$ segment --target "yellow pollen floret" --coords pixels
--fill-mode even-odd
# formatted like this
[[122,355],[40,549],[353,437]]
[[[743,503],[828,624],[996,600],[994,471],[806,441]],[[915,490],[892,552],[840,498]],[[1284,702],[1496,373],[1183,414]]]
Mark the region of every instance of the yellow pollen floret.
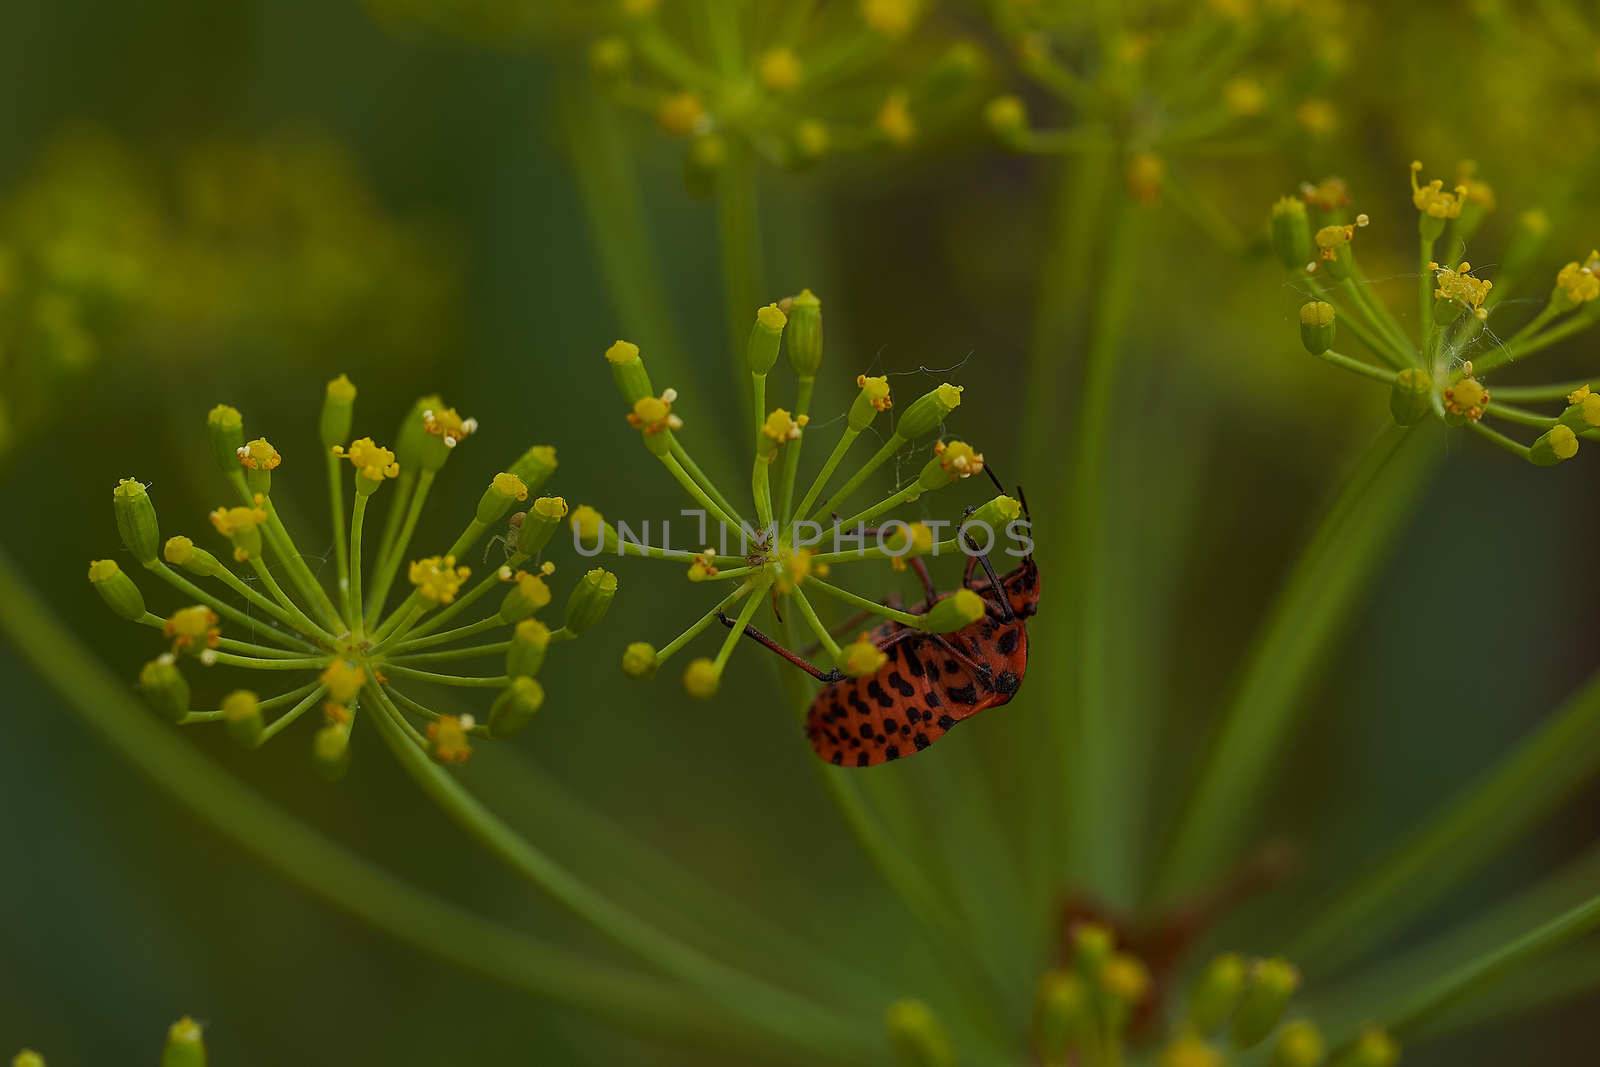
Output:
[[462,418],[454,408],[424,410],[422,418],[425,431],[431,435],[440,437],[446,446],[452,448],[462,440],[476,431],[478,427],[477,420],[470,418]]
[[911,30],[920,12],[921,0],[862,0],[861,7],[862,19],[870,29],[887,37],[899,39]]
[[332,451],[335,456],[349,459],[360,475],[371,481],[376,482],[399,476],[399,468],[393,451],[378,445],[369,436],[355,440],[346,450],[343,446],[334,446]]
[[342,659],[335,659],[325,668],[320,677],[321,683],[325,686],[332,701],[339,704],[347,704],[356,697],[367,680],[367,673],[364,667]]
[[1442,180],[1435,179],[1425,185],[1419,184],[1418,177],[1423,165],[1420,161],[1413,161],[1410,166],[1410,179],[1413,203],[1418,211],[1437,219],[1453,219],[1459,217],[1467,191],[1464,186],[1458,186],[1451,192],[1444,192]]
[[1143,963],[1134,957],[1123,953],[1116,953],[1106,960],[1100,972],[1100,981],[1103,989],[1110,995],[1128,1004],[1137,1003],[1144,998],[1150,988],[1150,976]]
[[1331,176],[1316,183],[1305,183],[1300,188],[1302,197],[1307,204],[1323,211],[1331,211],[1348,205],[1350,201],[1348,183],[1340,177]]
[[506,472],[502,472],[495,475],[492,481],[492,487],[497,494],[520,502],[526,500],[529,494],[527,487],[521,478],[514,474]]
[[781,553],[780,560],[779,574],[776,585],[780,593],[790,593],[800,586],[813,572],[812,557],[814,553],[809,548],[799,548]]
[[540,610],[551,602],[552,594],[548,586],[541,577],[524,571],[518,571],[514,577],[519,595],[532,604],[534,612]]
[[865,392],[872,407],[879,412],[885,411],[892,407],[892,399],[887,376],[876,376],[870,377],[863,374],[856,379],[857,386]]
[[268,516],[264,509],[257,507],[236,506],[217,509],[210,514],[210,519],[215,529],[224,536],[231,537],[267,522]]
[[965,442],[958,441],[936,443],[935,452],[939,457],[941,469],[959,478],[965,478],[984,471],[984,457]]
[[1230,79],[1222,88],[1223,101],[1227,109],[1233,114],[1245,117],[1258,115],[1266,108],[1266,93],[1259,82],[1251,78],[1241,76]]
[[842,650],[840,669],[846,674],[852,677],[866,677],[877,673],[887,661],[887,655],[877,647],[864,634]]
[[1487,317],[1487,310],[1483,305],[1492,287],[1492,282],[1471,276],[1471,264],[1463,261],[1455,271],[1445,268],[1436,268],[1437,288],[1435,292],[1435,299],[1458,301],[1470,309],[1476,317],[1483,319]]
[[905,571],[908,567],[907,557],[924,555],[931,550],[934,542],[933,531],[926,523],[911,523],[905,531],[897,531],[897,535],[893,542],[888,546],[894,554],[890,556],[891,568],[897,571]]
[[417,589],[418,594],[431,603],[445,605],[452,603],[457,595],[461,586],[471,574],[469,567],[456,567],[454,555],[428,557],[414,561],[409,566],[409,580]]
[[1330,102],[1319,98],[1306,99],[1296,108],[1295,117],[1301,127],[1314,136],[1325,136],[1334,132],[1338,126],[1338,112]]
[[1581,264],[1575,261],[1567,264],[1558,273],[1556,285],[1570,302],[1574,304],[1588,303],[1600,296],[1600,252],[1591,252],[1589,258]]
[[174,652],[202,648],[216,648],[220,641],[217,613],[201,604],[176,611],[166,621],[163,628],[165,636],[171,639]]
[[687,137],[701,130],[706,121],[706,112],[700,97],[696,93],[686,91],[667,96],[658,104],[656,115],[657,121],[664,131],[675,136]]
[[281,465],[281,454],[264,438],[258,438],[238,448],[236,453],[242,466],[246,469],[272,471]]
[[908,94],[902,90],[894,90],[885,100],[874,121],[878,129],[890,143],[898,147],[903,147],[915,139],[917,132],[916,122],[910,110]]
[[1442,395],[1445,409],[1449,414],[1460,416],[1475,422],[1483,417],[1485,407],[1491,398],[1488,390],[1477,380],[1469,375],[1443,390]]
[[800,420],[793,419],[787,410],[780,408],[773,410],[762,425],[762,435],[780,445],[799,438],[806,420],[803,415]]
[[636,401],[632,410],[627,417],[629,424],[648,436],[668,430],[676,430],[682,428],[682,419],[672,413],[672,404],[676,399],[676,390],[668,389],[659,397],[643,397]]
[[1327,262],[1337,258],[1339,248],[1350,243],[1353,239],[1356,227],[1352,225],[1331,225],[1319,229],[1314,236],[1314,241],[1319,249],[1319,257]]
[[700,582],[716,576],[719,572],[714,560],[714,553],[708,548],[702,553],[695,556],[688,571],[688,579],[692,582]]
[[604,522],[603,515],[596,509],[588,505],[581,505],[570,512],[569,525],[574,534],[587,543],[598,543],[603,536]]
[[780,47],[769,50],[761,56],[758,62],[758,74],[763,85],[772,92],[784,93],[792,91],[800,85],[803,77],[803,69],[799,60],[791,49]]
[[428,725],[426,735],[430,743],[430,751],[434,758],[441,763],[463,763],[473,754],[468,738],[468,733],[476,723],[471,715],[442,715]]

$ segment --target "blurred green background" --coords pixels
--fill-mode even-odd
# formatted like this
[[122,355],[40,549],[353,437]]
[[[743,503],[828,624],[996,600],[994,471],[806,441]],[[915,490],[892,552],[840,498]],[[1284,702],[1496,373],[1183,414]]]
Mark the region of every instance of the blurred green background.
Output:
[[[201,172],[232,211],[261,198],[261,218],[219,220],[190,258],[158,256],[157,288],[189,295],[153,328],[107,313],[109,343],[80,371],[8,403],[14,438],[0,474],[0,542],[66,620],[125,678],[153,652],[150,638],[112,620],[82,577],[86,564],[116,547],[108,493],[120,476],[150,481],[167,531],[195,533],[221,489],[199,452],[206,408],[232,402],[286,454],[279,477],[319,532],[323,524],[314,428],[323,380],[344,370],[361,386],[356,430],[384,437],[416,394],[437,389],[484,427],[453,462],[423,537],[448,537],[491,471],[533,441],[555,444],[563,464],[552,489],[621,519],[675,512],[678,499],[624,430],[599,353],[623,331],[589,242],[560,123],[576,86],[569,45],[498,48],[375,21],[355,2],[0,1],[0,81],[13,118],[0,130],[0,191],[16,227],[33,218],[24,195],[64,138],[116,146],[123,163],[91,158],[90,173],[142,182],[174,231],[205,229]],[[0,1051],[31,1044],[64,1065],[148,1061],[169,1019],[195,1014],[219,1063],[706,1063],[707,1054],[653,1047],[406,950],[268,874],[151,788],[0,646],[7,742],[0,746]],[[1541,473],[1459,436],[1321,688],[1265,820],[1306,848],[1305,879],[1272,903],[1286,917],[1345,867],[1368,858],[1519,737],[1593,667],[1593,457]],[[1183,607],[1166,633],[1147,635],[1148,688],[1177,713],[1149,743],[1149,803],[1167,816],[1267,600],[1336,473],[1385,421],[1379,396],[1311,364],[1294,339],[1296,297],[1264,258],[1228,259],[1169,211],[1148,225],[1134,319],[1139,373],[1123,384],[1115,465],[1124,564],[1152,570]],[[623,563],[621,597],[604,633],[546,668],[549,701],[536,728],[509,745],[483,747],[462,776],[517,826],[605,891],[669,926],[692,924],[564,817],[560,789],[583,798],[677,867],[691,870],[893,989],[919,994],[932,951],[857,851],[817,783],[803,737],[774,707],[768,665],[740,655],[719,701],[693,705],[674,684],[629,685],[612,664],[626,640],[674,634],[689,618],[660,571]],[[765,179],[771,299],[809,285],[825,299],[833,383],[819,407],[837,410],[856,371],[879,368],[936,384],[938,367],[969,387],[959,429],[1011,478],[1020,375],[1047,208],[1046,165],[1000,153],[974,123],[929,153]],[[1593,205],[1551,203],[1591,177],[1594,80],[1535,39],[1494,37],[1439,2],[1379,12],[1384,34],[1362,38],[1340,95],[1342,135],[1301,158],[1273,157],[1193,176],[1224,213],[1253,234],[1270,199],[1327,170],[1348,176],[1384,247],[1409,251],[1405,163],[1477,158],[1503,205],[1482,241],[1496,247],[1517,209],[1559,207],[1554,267],[1600,239]],[[370,732],[357,731],[350,776],[331,786],[311,772],[301,733],[256,754],[199,730],[184,736],[230,771],[364,855],[456,901],[607,959],[611,950],[500,871],[404,782]],[[712,425],[733,414],[710,205],[684,194],[679,148],[633,123],[650,223],[670,266],[667,293],[705,388],[682,405],[713,474],[740,483]],[[1472,1061],[1559,1064],[1600,1036],[1593,1013],[1571,1009],[1472,1037]],[[1594,837],[1593,798],[1458,892],[1438,923],[1485,903]],[[196,308],[220,272],[206,257],[287,219],[311,236],[229,282],[227,309]],[[983,750],[1050,711],[1026,688],[1014,705],[963,730]],[[205,172],[195,152],[276,145]],[[1421,1050],[1408,1064],[1465,1063],[1461,1044]],[[941,749],[903,771],[937,785]],[[327,314],[314,297],[340,284],[349,313]],[[1271,948],[1265,928],[1235,931],[1244,947]],[[1192,530],[1165,525],[1172,508],[1195,516]],[[1470,92],[1526,119],[1505,122]],[[1438,62],[1403,63],[1409,47]]]

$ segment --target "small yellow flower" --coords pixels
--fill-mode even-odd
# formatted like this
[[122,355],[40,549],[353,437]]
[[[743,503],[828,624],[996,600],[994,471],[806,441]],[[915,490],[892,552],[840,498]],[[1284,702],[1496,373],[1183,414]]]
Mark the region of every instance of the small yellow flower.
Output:
[[346,405],[351,404],[355,401],[357,394],[357,389],[346,374],[342,373],[335,378],[329,381],[326,386],[326,395],[329,400]]
[[281,466],[281,454],[264,438],[258,438],[240,447],[236,452],[241,464],[245,469],[272,471]]
[[808,159],[816,159],[826,154],[831,146],[831,135],[826,124],[816,119],[805,119],[796,124],[795,131],[795,141],[802,155]]
[[720,684],[720,671],[713,660],[702,657],[692,661],[686,669],[683,678],[685,689],[689,695],[698,699],[709,699],[715,696]]
[[903,147],[911,143],[916,137],[917,127],[909,106],[909,96],[905,91],[896,89],[887,96],[876,117],[875,122],[879,130],[890,143],[898,147]]
[[803,78],[803,68],[798,58],[791,49],[779,47],[765,52],[758,60],[758,74],[763,86],[776,93],[786,93],[798,88]]
[[602,513],[588,505],[581,505],[572,510],[568,519],[570,529],[584,544],[599,544],[603,536],[604,520]]
[[494,491],[500,495],[519,502],[526,501],[529,494],[528,488],[521,478],[514,474],[502,472],[495,475],[491,484]]
[[701,582],[715,577],[719,573],[715,561],[715,555],[711,549],[706,549],[703,553],[696,555],[688,570],[688,579],[692,582]]
[[1338,114],[1331,102],[1318,98],[1312,98],[1304,101],[1296,108],[1295,117],[1300,126],[1313,136],[1324,137],[1333,133],[1338,127]]
[[1331,176],[1316,183],[1304,183],[1300,189],[1302,197],[1308,205],[1323,211],[1331,211],[1347,206],[1351,199],[1347,182],[1339,177]]
[[1567,264],[1558,273],[1556,286],[1572,304],[1588,303],[1600,296],[1600,252],[1592,251],[1589,257],[1581,264],[1575,261]]
[[687,137],[702,131],[707,123],[707,114],[701,98],[695,93],[686,91],[665,96],[658,105],[656,113],[657,121],[664,131],[674,136]]
[[888,547],[894,554],[890,556],[891,568],[896,571],[904,571],[908,569],[908,557],[923,555],[931,550],[934,542],[933,530],[923,522],[910,523],[905,532],[897,531],[897,535]]
[[1482,306],[1492,287],[1492,282],[1471,276],[1471,264],[1463,261],[1456,270],[1441,268],[1436,264],[1429,264],[1435,269],[1438,286],[1434,295],[1437,300],[1456,300],[1470,309],[1477,318],[1486,320],[1488,311]]
[[1223,103],[1229,112],[1242,117],[1250,117],[1260,114],[1266,107],[1266,93],[1260,83],[1252,78],[1240,76],[1231,79],[1222,86]]
[[795,591],[813,572],[812,558],[814,554],[810,548],[791,549],[780,551],[779,566],[779,574],[775,585],[779,592],[786,594]]
[[333,702],[342,705],[350,703],[360,692],[367,679],[366,668],[343,659],[335,659],[325,668],[320,677],[320,681],[326,688],[329,696]]
[[468,738],[468,733],[475,724],[474,717],[469,714],[457,715],[442,715],[428,725],[426,735],[430,743],[431,754],[440,763],[463,763],[473,754]]
[[912,29],[920,12],[922,0],[862,0],[861,7],[862,18],[870,29],[892,39],[903,37]]
[[1353,225],[1331,225],[1319,229],[1314,236],[1314,241],[1319,250],[1319,257],[1325,261],[1331,261],[1337,258],[1339,249],[1352,241],[1357,227]]
[[209,516],[214,528],[221,534],[235,542],[234,557],[240,562],[245,562],[258,552],[260,539],[258,528],[268,520],[267,512],[261,507],[236,506],[215,509]]
[[171,639],[173,652],[179,652],[217,647],[220,641],[220,633],[217,614],[206,606],[198,605],[176,611],[166,621],[163,628],[165,636]]
[[1138,202],[1144,204],[1153,204],[1159,201],[1167,167],[1161,157],[1151,152],[1135,152],[1128,159],[1125,177],[1130,195]]
[[543,577],[518,570],[512,579],[517,587],[517,593],[525,600],[533,605],[532,610],[539,611],[551,602],[552,594]]
[[870,641],[867,635],[863,634],[844,648],[841,655],[840,668],[849,677],[866,677],[877,673],[887,661],[887,655]]
[[672,413],[672,405],[677,399],[677,390],[668,388],[658,397],[641,397],[626,418],[630,424],[647,436],[657,434],[667,430],[680,430],[683,424],[682,419]]
[[454,408],[426,409],[422,414],[424,429],[428,434],[439,437],[447,447],[452,448],[479,428],[477,420],[472,418],[462,418]]
[[1134,1004],[1144,999],[1150,989],[1150,976],[1143,963],[1135,957],[1122,953],[1114,953],[1103,965],[1100,972],[1101,987],[1110,995],[1128,1004]]
[[761,432],[766,443],[760,451],[760,457],[770,463],[775,457],[777,448],[800,437],[804,426],[808,423],[809,417],[803,415],[796,419],[785,409],[779,408],[773,410],[762,425]]
[[1221,1053],[1201,1039],[1193,1035],[1184,1035],[1171,1042],[1162,1052],[1158,1062],[1160,1067],[1222,1067],[1225,1062]]
[[342,446],[336,446],[331,450],[335,456],[348,459],[360,475],[370,481],[376,482],[399,476],[399,467],[393,451],[378,445],[369,436],[353,441],[347,450]]
[[1424,185],[1418,183],[1418,176],[1424,165],[1419,161],[1413,161],[1410,166],[1410,177],[1413,204],[1419,212],[1436,219],[1452,219],[1459,218],[1467,190],[1464,186],[1458,186],[1451,192],[1444,192],[1442,180],[1435,179]]
[[471,574],[469,567],[456,567],[454,555],[428,557],[414,561],[409,566],[409,579],[423,598],[431,603],[445,605],[452,603],[457,595],[461,586]]
[[892,407],[892,399],[887,376],[869,376],[862,374],[856,380],[857,386],[865,392],[872,407],[879,412],[886,411]]
[[965,478],[983,471],[984,463],[982,454],[978,453],[965,442],[959,441],[940,442],[935,445],[935,453],[939,458],[941,469],[958,478]]
[[1463,417],[1471,421],[1476,421],[1482,418],[1485,407],[1491,400],[1490,391],[1471,375],[1471,363],[1465,366],[1466,375],[1452,385],[1444,389],[1442,393],[1445,409],[1449,414]]

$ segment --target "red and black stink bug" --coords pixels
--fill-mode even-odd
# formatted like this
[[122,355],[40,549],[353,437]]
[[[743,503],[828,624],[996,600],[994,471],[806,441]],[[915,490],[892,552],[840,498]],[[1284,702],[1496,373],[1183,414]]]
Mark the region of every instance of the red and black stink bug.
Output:
[[[840,766],[865,767],[887,762],[925,749],[962,721],[986,709],[1010,702],[1026,676],[1028,653],[1026,622],[1038,609],[1040,575],[1031,553],[1003,579],[997,575],[986,555],[972,553],[967,560],[962,583],[985,601],[985,617],[960,630],[936,635],[888,620],[871,631],[868,638],[888,658],[876,674],[846,678],[837,671],[822,671],[749,625],[745,633],[826,684],[809,705],[805,726],[806,734],[819,757]],[[911,559],[910,564],[922,581],[928,598],[910,611],[920,615],[941,599],[921,559]],[[721,622],[731,627],[734,620],[721,615]],[[980,565],[985,577],[974,577]]]

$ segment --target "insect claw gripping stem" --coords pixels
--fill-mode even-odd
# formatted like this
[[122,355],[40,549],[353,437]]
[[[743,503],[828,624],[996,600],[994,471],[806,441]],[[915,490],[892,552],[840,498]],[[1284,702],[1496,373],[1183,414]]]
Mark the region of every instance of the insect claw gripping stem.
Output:
[[[813,677],[818,681],[827,684],[843,679],[843,673],[836,668],[825,672],[799,655],[786,648],[754,627],[746,624],[743,633],[747,636]],[[733,629],[736,624],[735,620],[722,611],[718,611],[716,617],[726,628]]]

